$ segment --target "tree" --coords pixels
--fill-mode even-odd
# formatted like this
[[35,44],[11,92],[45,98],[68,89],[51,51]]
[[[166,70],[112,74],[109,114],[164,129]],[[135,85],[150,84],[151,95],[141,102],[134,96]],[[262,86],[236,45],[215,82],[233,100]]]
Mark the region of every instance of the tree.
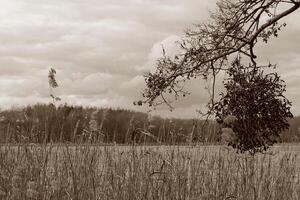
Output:
[[[241,55],[247,57],[254,67],[256,64],[255,46],[260,41],[267,42],[271,36],[277,37],[279,31],[287,24],[283,23],[279,23],[279,20],[296,11],[300,6],[300,0],[219,0],[216,11],[211,13],[211,19],[206,23],[196,25],[194,29],[186,31],[185,37],[179,42],[183,52],[173,57],[170,57],[164,54],[157,62],[155,72],[145,74],[146,87],[143,93],[144,99],[138,102],[138,105],[149,104],[150,106],[165,103],[171,107],[169,100],[164,96],[168,93],[172,93],[176,98],[188,95],[188,91],[184,90],[184,85],[186,81],[200,76],[206,80],[210,75],[214,79],[221,70],[226,70],[230,67],[229,58]],[[157,100],[161,97],[161,103]],[[212,91],[212,100],[214,95]]]
[[[229,145],[235,148],[240,152],[248,151],[253,154],[265,150],[270,146],[277,142],[280,138],[280,133],[289,127],[287,119],[293,117],[292,113],[290,111],[291,103],[284,97],[285,87],[284,82],[277,73],[264,73],[262,69],[246,67],[241,64],[239,59],[236,59],[233,63],[231,68],[227,72],[229,78],[224,82],[226,92],[221,94],[221,98],[214,106],[217,122],[223,125],[224,129],[223,130],[227,133],[231,131],[235,140],[229,141]],[[234,117],[234,120],[227,119],[230,117]]]
[[[178,42],[182,48],[182,52],[173,57],[167,56],[163,48],[163,56],[156,62],[156,71],[145,74],[146,87],[143,93],[143,100],[137,102],[138,105],[147,104],[150,106],[165,103],[172,109],[171,101],[167,98],[166,94],[172,94],[176,100],[180,97],[184,97],[189,93],[184,87],[186,82],[193,78],[201,77],[205,80],[212,78],[213,84],[210,101],[208,104],[209,109],[206,113],[207,117],[215,114],[220,122],[230,113],[236,114],[239,124],[233,127],[238,136],[238,144],[233,144],[243,152],[250,150],[254,152],[264,149],[276,142],[279,132],[288,126],[286,118],[292,116],[289,110],[290,103],[282,94],[285,90],[285,86],[276,73],[268,74],[263,73],[263,65],[258,65],[255,50],[256,45],[260,42],[268,43],[270,37],[278,37],[279,31],[287,24],[279,21],[294,12],[300,7],[300,0],[218,0],[216,11],[211,13],[210,20],[206,23],[196,25],[193,29],[187,30],[183,39]],[[224,97],[218,102],[214,102],[216,77],[221,71],[226,73],[233,79],[224,85],[229,95]],[[261,99],[256,99],[249,91],[255,92],[257,88],[266,93],[258,93],[259,98],[267,98],[270,102],[262,104]],[[234,86],[239,83],[239,80],[234,80],[238,77],[246,84],[244,90],[238,91]],[[250,65],[231,64],[232,59],[238,58],[243,57],[245,62]],[[261,103],[256,110],[251,110],[248,105],[256,105],[257,101]],[[237,101],[235,92],[240,92],[241,98]],[[245,114],[239,114],[237,109],[242,109]],[[255,122],[258,120],[256,124],[251,129],[250,124]],[[224,105],[224,110],[217,106]],[[262,113],[258,109],[262,109],[266,114]],[[278,124],[272,125],[273,121]],[[233,104],[237,108],[231,107]]]

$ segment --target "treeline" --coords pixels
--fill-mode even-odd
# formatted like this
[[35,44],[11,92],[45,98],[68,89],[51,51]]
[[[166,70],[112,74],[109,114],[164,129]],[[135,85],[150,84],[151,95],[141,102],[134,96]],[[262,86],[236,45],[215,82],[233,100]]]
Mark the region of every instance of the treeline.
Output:
[[[22,142],[35,143],[47,143],[51,142],[56,143],[66,142],[75,143],[109,143],[124,144],[137,143],[141,144],[145,143],[149,144],[153,143],[168,144],[179,144],[196,142],[209,143],[215,143],[219,141],[220,136],[219,127],[217,123],[213,121],[206,122],[193,119],[166,119],[156,116],[151,116],[145,113],[122,109],[112,109],[63,105],[56,107],[53,105],[37,104],[35,105],[7,110],[0,112],[0,143],[18,143]],[[300,116],[290,121],[291,125],[290,129],[282,133],[282,142],[300,142]]]

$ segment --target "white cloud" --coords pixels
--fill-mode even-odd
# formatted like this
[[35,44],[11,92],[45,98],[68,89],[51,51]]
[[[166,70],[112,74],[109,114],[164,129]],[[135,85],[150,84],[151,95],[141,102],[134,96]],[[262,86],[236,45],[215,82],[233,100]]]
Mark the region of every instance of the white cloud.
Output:
[[176,55],[182,51],[178,42],[182,41],[181,40],[181,37],[176,35],[171,35],[158,42],[156,42],[152,47],[147,57],[147,61],[142,66],[138,66],[138,70],[140,70],[144,72],[154,71],[155,69],[155,65],[158,59],[162,57],[163,55],[163,49],[165,52],[166,56],[168,56],[171,58],[172,58]]
[[[1,7],[0,18],[0,88],[1,96],[0,101],[1,107],[9,107],[16,104],[23,105],[36,102],[49,102],[49,90],[47,77],[50,66],[57,70],[57,80],[60,87],[55,91],[65,102],[88,105],[125,107],[144,110],[148,108],[137,108],[132,106],[133,101],[142,97],[140,93],[144,86],[143,73],[154,69],[155,62],[162,54],[161,44],[165,47],[166,53],[171,56],[178,52],[178,46],[174,42],[180,39],[185,29],[189,28],[194,24],[205,20],[208,16],[208,9],[213,9],[216,1],[206,1],[192,0],[188,1],[172,0],[131,0],[127,1],[115,0],[75,0],[71,1],[61,0],[28,0],[24,1],[14,0],[0,0]],[[294,100],[294,112],[300,115],[300,105],[296,100],[300,98],[297,92],[299,88],[299,57],[300,51],[298,43],[300,42],[299,35],[300,26],[298,22],[300,15],[296,13],[286,19],[288,26],[280,34],[280,38],[272,40],[270,44],[259,47],[259,54],[267,61],[271,60],[279,64],[279,71],[287,81],[288,97]],[[175,103],[177,110],[169,115],[182,116],[194,115],[195,108],[200,107],[206,102],[207,94],[203,88],[204,83],[199,79],[186,85],[193,94]],[[160,112],[168,116],[167,108]]]
[[121,84],[120,89],[125,90],[132,90],[133,88],[138,89],[138,88],[140,89],[144,87],[145,85],[144,77],[140,75],[137,76],[127,81],[125,81]]

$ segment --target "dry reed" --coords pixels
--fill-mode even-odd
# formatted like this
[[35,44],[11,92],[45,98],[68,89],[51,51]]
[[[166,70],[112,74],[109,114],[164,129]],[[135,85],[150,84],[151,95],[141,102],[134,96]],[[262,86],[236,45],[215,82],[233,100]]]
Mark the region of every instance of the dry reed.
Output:
[[286,199],[300,199],[300,192],[299,161],[296,153],[291,151],[286,153],[280,152],[274,156],[268,154],[252,156],[238,155],[222,147],[195,147],[155,146],[151,147],[141,146],[103,146],[83,145],[79,146],[55,145],[46,145],[42,146],[32,145],[22,145],[18,146],[3,146],[0,152],[0,199],[52,199],[62,200],[73,199],[114,199],[119,200],[126,199],[130,200],[139,199],[208,199],[212,200],[227,199],[258,199]]

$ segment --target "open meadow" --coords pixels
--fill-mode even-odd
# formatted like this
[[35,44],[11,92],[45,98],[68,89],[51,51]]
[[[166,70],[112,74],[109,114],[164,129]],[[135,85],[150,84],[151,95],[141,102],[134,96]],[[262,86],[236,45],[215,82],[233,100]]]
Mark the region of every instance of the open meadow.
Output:
[[130,0],[74,0],[8,0],[1,1],[0,28],[0,200],[300,200],[300,22],[300,0]]
[[139,199],[200,199],[214,200],[237,199],[245,200],[250,199],[271,199],[286,200],[291,199],[296,200],[300,199],[300,146],[288,144],[274,147],[264,154],[257,154],[253,156],[242,154],[236,154],[230,147],[221,146],[132,146],[62,145],[23,145],[2,146],[0,153],[0,199],[20,199],[24,200],[39,199],[75,200],[88,199],[114,199],[119,200],[126,199],[130,200]]

